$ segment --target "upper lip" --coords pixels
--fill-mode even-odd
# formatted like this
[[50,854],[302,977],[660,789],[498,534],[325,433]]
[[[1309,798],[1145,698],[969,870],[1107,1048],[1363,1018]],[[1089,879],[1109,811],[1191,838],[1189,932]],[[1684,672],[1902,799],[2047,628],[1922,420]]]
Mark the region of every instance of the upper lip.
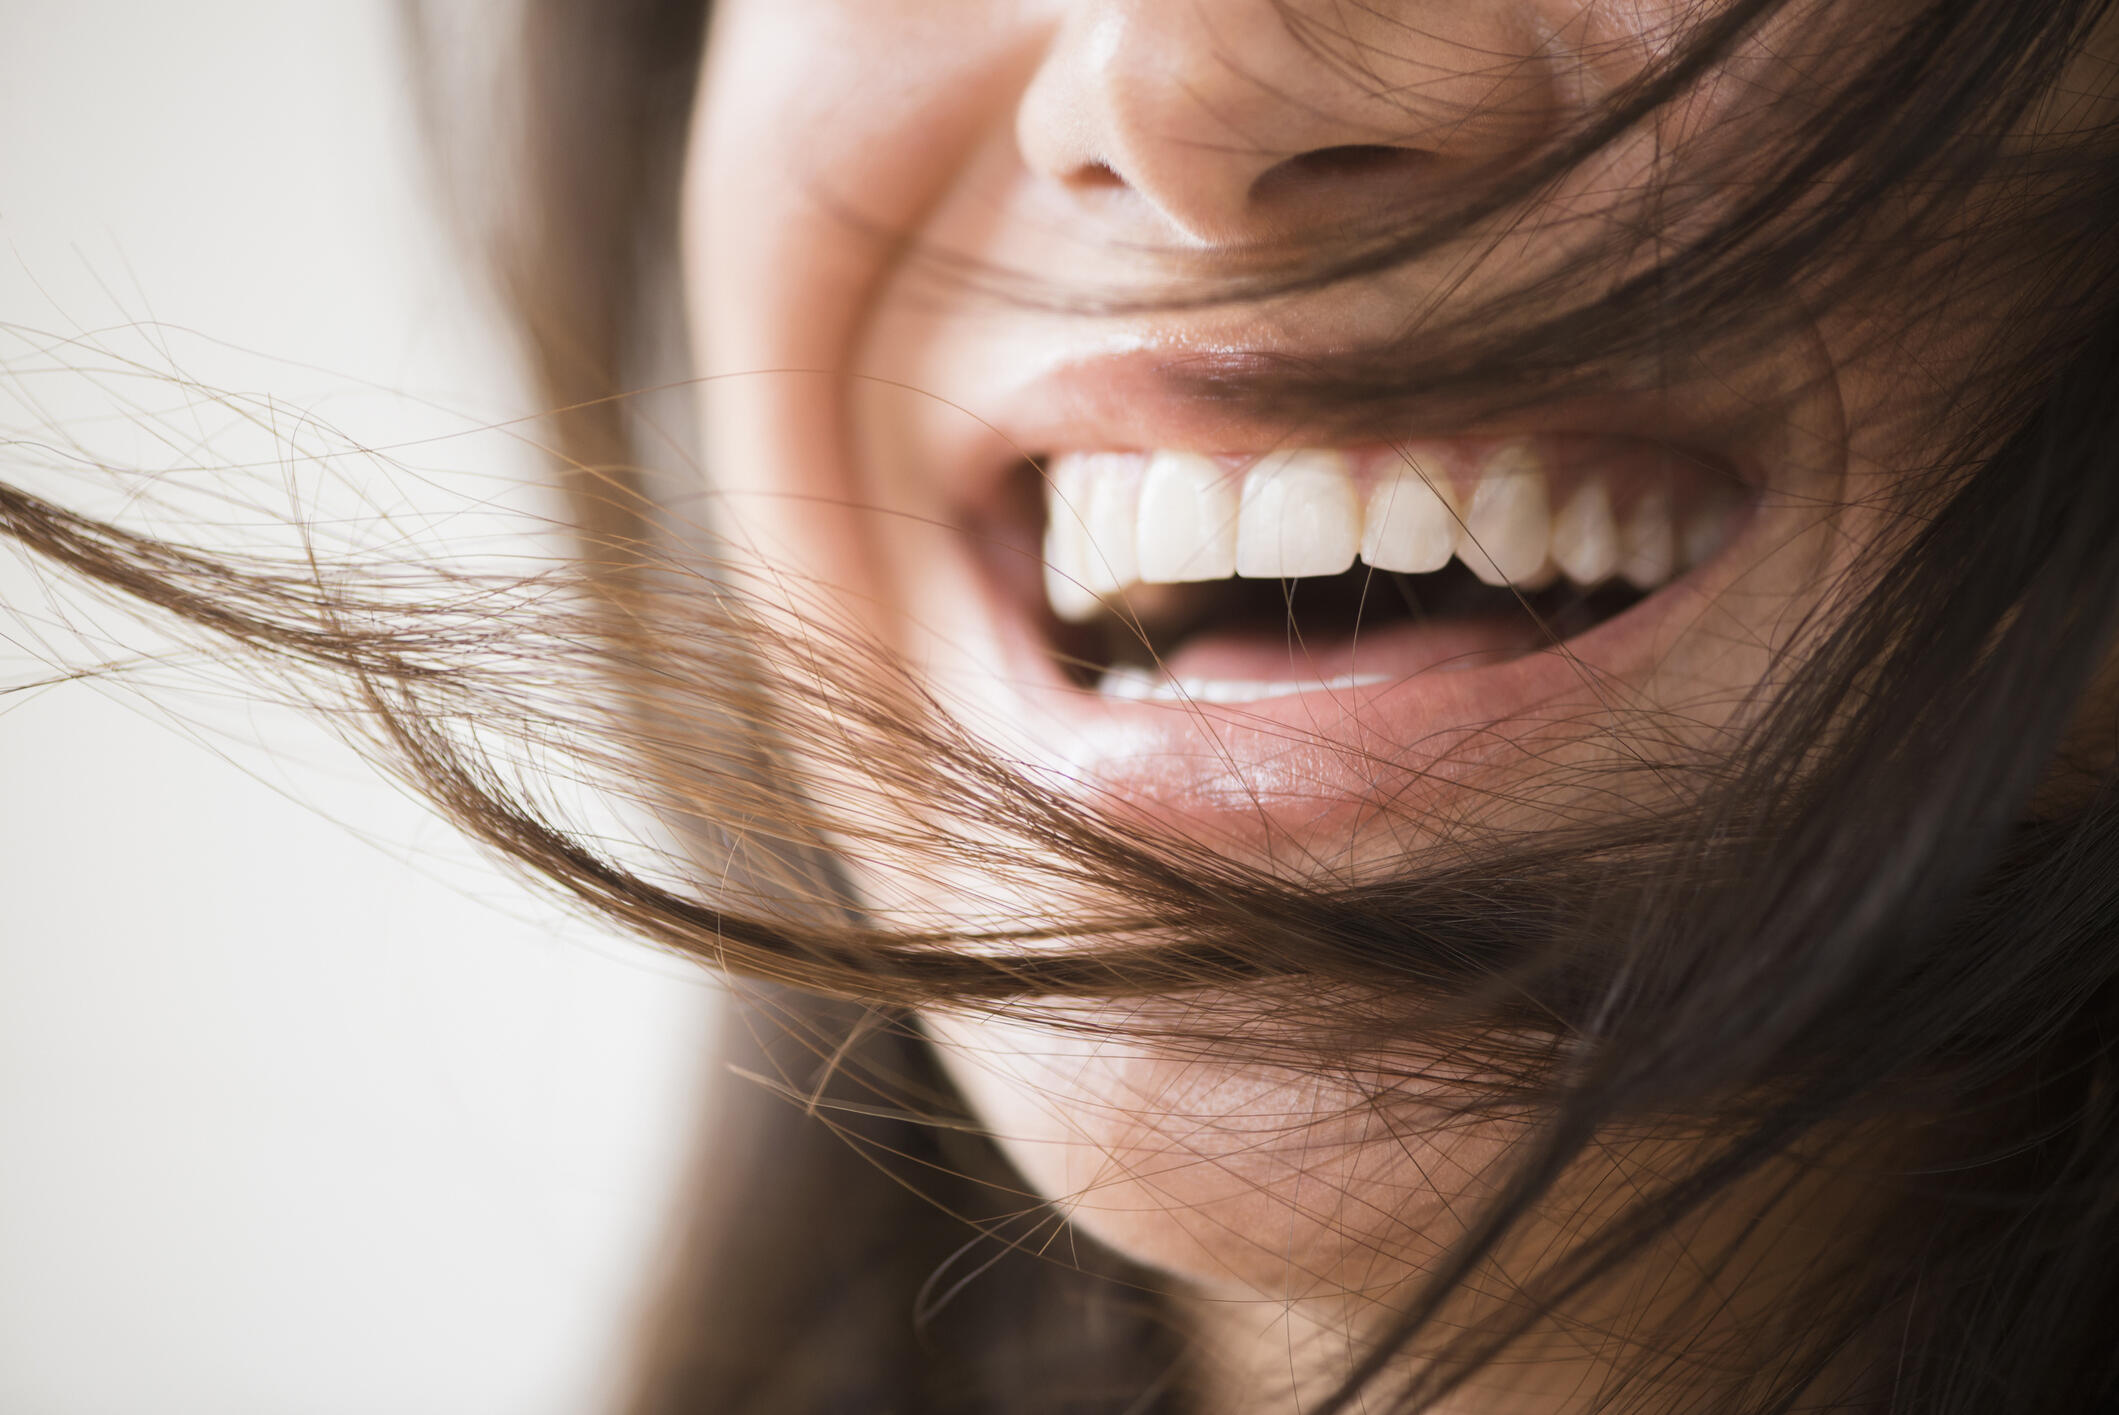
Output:
[[[1142,344],[1116,351],[1056,357],[1031,373],[1006,383],[978,409],[984,418],[956,432],[961,443],[928,465],[951,468],[959,484],[948,489],[949,499],[968,509],[990,504],[1012,470],[1059,451],[1184,449],[1223,455],[1257,455],[1292,446],[1353,444],[1355,439],[1292,428],[1188,390],[1182,376],[1196,349]],[[1661,443],[1756,488],[1796,474],[1754,430],[1766,409],[1700,380],[1680,388],[1636,388],[1537,407],[1499,419],[1453,428],[1407,426],[1404,440],[1565,432]],[[1398,439],[1368,435],[1357,440],[1370,444]]]

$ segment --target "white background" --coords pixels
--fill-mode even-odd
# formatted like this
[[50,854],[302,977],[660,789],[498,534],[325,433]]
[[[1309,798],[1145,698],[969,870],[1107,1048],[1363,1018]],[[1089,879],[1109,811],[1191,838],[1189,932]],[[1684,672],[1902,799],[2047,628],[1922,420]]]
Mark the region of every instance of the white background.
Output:
[[[10,1415],[578,1414],[603,1407],[694,1136],[715,993],[698,974],[567,918],[488,865],[299,716],[217,697],[178,673],[78,683],[0,699],[0,1411]],[[162,357],[205,382],[263,396],[433,473],[411,489],[379,483],[400,519],[437,489],[445,508],[535,470],[511,438],[462,430],[522,411],[501,340],[427,206],[389,0],[0,0],[0,405],[19,436],[33,398],[67,436],[166,466],[223,454],[215,407],[175,381],[152,403],[161,439],[129,431],[79,373],[112,352]],[[0,681],[21,682],[60,645],[45,580],[0,553]],[[293,455],[251,490],[260,503],[305,474]],[[166,440],[173,420],[202,431],[188,450]]]

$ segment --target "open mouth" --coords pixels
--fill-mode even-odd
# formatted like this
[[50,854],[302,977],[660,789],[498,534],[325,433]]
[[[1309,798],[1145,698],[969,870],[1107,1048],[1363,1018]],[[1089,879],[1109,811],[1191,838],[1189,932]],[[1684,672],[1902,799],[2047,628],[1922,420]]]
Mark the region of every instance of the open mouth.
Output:
[[1114,700],[1239,704],[1323,689],[1357,688],[1503,662],[1557,644],[1610,620],[1722,551],[1746,515],[1753,497],[1730,470],[1698,455],[1651,443],[1599,436],[1537,435],[1355,449],[1296,449],[1240,458],[1185,451],[1066,453],[1048,458],[1020,505],[1042,519],[1044,623],[1052,657],[1072,686]]

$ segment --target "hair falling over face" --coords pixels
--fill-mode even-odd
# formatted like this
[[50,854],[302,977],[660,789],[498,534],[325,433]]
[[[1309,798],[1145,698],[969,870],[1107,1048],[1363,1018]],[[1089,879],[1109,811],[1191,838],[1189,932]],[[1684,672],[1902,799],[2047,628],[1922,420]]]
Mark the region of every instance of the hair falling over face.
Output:
[[[339,722],[467,832],[585,910],[727,974],[738,1003],[693,1225],[644,1344],[636,1414],[883,1412],[2074,1412],[2119,1403],[2119,1302],[2119,841],[2110,663],[2119,616],[2119,17],[2092,0],[1330,6],[1290,0],[988,5],[524,0],[503,183],[472,227],[522,329],[581,549],[528,577],[325,553],[214,550],[33,492],[34,444],[9,447],[0,532],[94,590],[145,604]],[[451,149],[452,65],[408,0],[408,30],[447,176],[491,159]],[[700,447],[667,436],[697,402]]]

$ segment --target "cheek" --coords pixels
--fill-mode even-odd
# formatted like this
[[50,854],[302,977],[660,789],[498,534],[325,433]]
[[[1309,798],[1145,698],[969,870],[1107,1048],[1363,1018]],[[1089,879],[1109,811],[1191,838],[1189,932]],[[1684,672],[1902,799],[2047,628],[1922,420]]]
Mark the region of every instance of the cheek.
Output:
[[1381,1300],[1426,1269],[1461,1233],[1516,1132],[1504,1122],[1448,1120],[1439,1094],[1428,1104],[1399,1090],[1384,1105],[1352,1086],[1305,1074],[1182,1059],[1147,1047],[1050,1026],[954,1014],[924,1019],[948,1071],[1029,1185],[1085,1232],[1136,1262],[1184,1280],[1210,1298],[1240,1301]]
[[914,228],[1007,97],[1026,41],[984,0],[732,0],[716,7],[685,171],[683,261],[695,371],[700,377],[708,471],[725,517],[805,562],[803,569],[843,566],[858,527],[824,507],[855,499],[856,466],[847,453],[845,378],[852,345],[908,231]]

